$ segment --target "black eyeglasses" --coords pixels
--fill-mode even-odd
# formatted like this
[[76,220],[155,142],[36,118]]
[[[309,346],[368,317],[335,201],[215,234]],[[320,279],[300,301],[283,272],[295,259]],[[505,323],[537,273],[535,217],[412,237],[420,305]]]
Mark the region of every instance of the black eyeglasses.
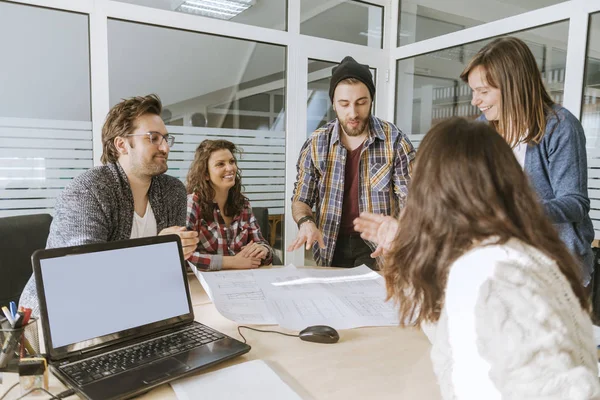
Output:
[[158,132],[148,132],[143,134],[132,134],[126,135],[126,137],[137,136],[145,136],[149,137],[150,142],[154,145],[159,146],[163,143],[163,140],[166,141],[169,147],[172,147],[175,141],[175,137],[167,133],[167,134],[163,135]]

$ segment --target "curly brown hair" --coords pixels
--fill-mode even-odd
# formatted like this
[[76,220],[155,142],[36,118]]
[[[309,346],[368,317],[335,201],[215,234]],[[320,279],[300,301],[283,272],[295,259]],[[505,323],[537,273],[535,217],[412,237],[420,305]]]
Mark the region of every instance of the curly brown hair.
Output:
[[155,94],[151,94],[146,96],[129,98],[124,100],[112,107],[107,116],[102,129],[102,139],[103,153],[100,160],[104,164],[117,162],[119,157],[119,153],[114,144],[115,137],[123,137],[134,132],[136,128],[136,119],[147,114],[154,114],[160,116],[162,111],[162,104],[160,98]]
[[445,290],[450,268],[453,262],[480,241],[493,236],[498,237],[501,244],[515,238],[539,250],[555,261],[586,311],[588,302],[579,277],[579,267],[545,214],[522,169],[506,141],[487,124],[455,118],[440,123],[429,131],[419,147],[406,205],[400,218],[400,228],[383,266],[388,296],[398,302],[401,325],[438,321],[444,304]]
[[[237,161],[241,154],[241,150],[237,148],[235,144],[226,140],[210,140],[206,139],[200,143],[196,150],[194,159],[189,169],[186,181],[186,188],[188,194],[194,193],[198,195],[198,200],[203,218],[207,221],[213,221],[213,200],[215,196],[215,192],[208,178],[209,174],[208,161],[211,154],[216,151],[221,150],[229,150]],[[234,186],[229,189],[228,197],[223,211],[226,216],[237,216],[243,209],[245,204],[248,200],[242,193],[241,170],[238,166]]]

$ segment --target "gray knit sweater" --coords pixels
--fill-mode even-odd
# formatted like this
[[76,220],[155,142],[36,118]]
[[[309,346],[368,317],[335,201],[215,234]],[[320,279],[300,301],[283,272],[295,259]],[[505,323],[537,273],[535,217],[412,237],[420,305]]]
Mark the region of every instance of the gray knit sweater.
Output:
[[[64,190],[57,199],[46,248],[56,248],[129,239],[131,234],[134,210],[133,195],[125,172],[118,163],[95,167],[75,178]],[[163,174],[152,178],[148,194],[150,204],[156,219],[158,233],[165,228],[173,226],[185,226],[186,212],[186,191],[183,183],[176,178]],[[33,315],[40,315],[34,276],[32,276],[25,287],[20,299],[20,304],[33,309]]]

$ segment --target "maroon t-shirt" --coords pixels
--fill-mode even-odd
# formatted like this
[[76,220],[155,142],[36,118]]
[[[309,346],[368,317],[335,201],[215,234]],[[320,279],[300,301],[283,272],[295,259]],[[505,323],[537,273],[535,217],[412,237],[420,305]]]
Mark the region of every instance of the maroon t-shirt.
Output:
[[345,167],[344,193],[340,226],[340,234],[348,234],[355,233],[353,222],[359,215],[359,166],[363,143],[355,149],[347,152]]

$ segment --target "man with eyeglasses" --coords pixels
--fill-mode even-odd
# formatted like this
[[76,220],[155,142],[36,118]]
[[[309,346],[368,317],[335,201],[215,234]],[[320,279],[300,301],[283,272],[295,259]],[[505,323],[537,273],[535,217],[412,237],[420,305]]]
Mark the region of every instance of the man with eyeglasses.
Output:
[[[185,227],[187,202],[185,186],[177,178],[164,174],[168,170],[167,159],[175,138],[169,135],[161,118],[162,103],[156,94],[124,100],[110,110],[102,130],[103,153],[101,157],[102,166],[96,167],[76,177],[57,198],[46,248],[63,247],[167,234],[177,234],[181,238],[185,259],[191,256],[198,242],[197,231],[187,231]],[[24,290],[20,300],[21,305],[32,308],[36,316],[39,310],[35,282],[32,275]]]

